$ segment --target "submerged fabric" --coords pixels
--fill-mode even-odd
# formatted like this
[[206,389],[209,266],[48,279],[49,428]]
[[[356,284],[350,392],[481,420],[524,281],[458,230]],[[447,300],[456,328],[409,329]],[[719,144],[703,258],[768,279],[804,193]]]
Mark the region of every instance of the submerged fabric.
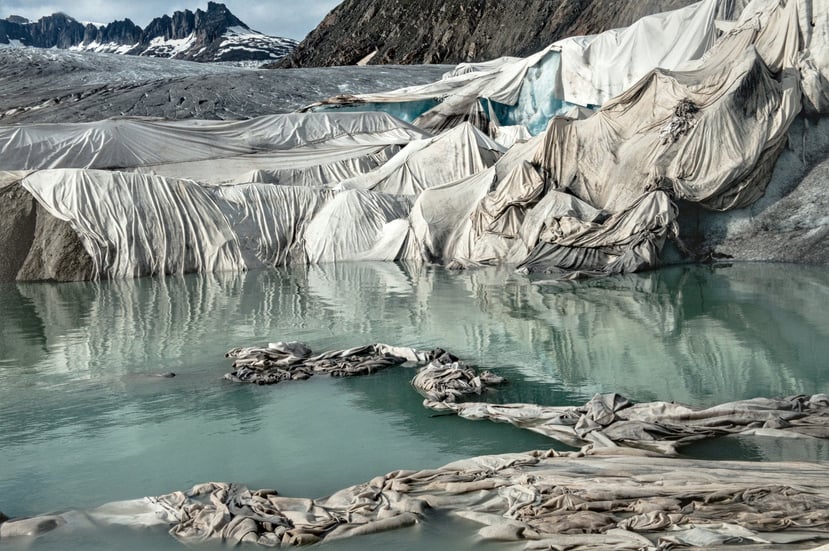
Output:
[[439,411],[452,411],[467,419],[505,422],[549,437],[584,450],[614,449],[620,447],[631,447],[666,454],[677,454],[677,448],[697,440],[737,434],[751,434],[789,438],[829,438],[829,396],[823,394],[810,396],[796,396],[780,399],[758,398],[727,403],[708,408],[695,408],[676,403],[658,402],[635,404],[616,394],[597,395],[582,407],[549,407],[531,404],[447,403],[438,401],[426,402],[426,406]]
[[469,521],[482,539],[526,544],[527,549],[605,550],[610,549],[652,550],[686,546],[709,549],[726,549],[736,542],[746,549],[819,549],[829,538],[829,470],[825,465],[802,463],[709,462],[625,454],[593,456],[551,451],[476,457],[452,463],[441,468],[419,471],[394,471],[319,499],[282,496],[274,489],[251,490],[241,485],[214,482],[196,485],[191,490],[138,500],[110,503],[89,512],[73,512],[0,522],[0,539],[37,535],[66,525],[76,528],[107,524],[139,526],[170,526],[170,534],[187,544],[209,541],[257,544],[268,547],[302,545],[408,527],[428,519],[433,514],[448,513]]
[[225,357],[234,358],[233,371],[225,375],[225,379],[234,382],[268,385],[291,380],[305,380],[316,374],[325,374],[337,377],[368,375],[387,368],[407,364],[422,366],[412,380],[412,386],[430,402],[452,402],[472,394],[480,395],[489,387],[503,383],[504,379],[488,371],[480,373],[460,361],[454,355],[439,348],[428,351],[405,347],[391,346],[381,343],[314,354],[306,344],[295,342],[276,342],[264,347],[247,347],[232,349]]
[[429,516],[430,510],[448,512],[482,526],[478,533],[482,539],[531,543],[529,548],[558,549],[656,549],[681,544],[717,549],[739,540],[750,550],[752,544],[779,544],[828,539],[829,515],[829,472],[824,466],[792,463],[752,465],[736,462],[718,462],[715,467],[698,461],[633,457],[557,457],[556,452],[533,453],[478,457],[453,463],[439,469],[420,471],[396,471],[317,500],[283,497],[273,490],[252,491],[240,486],[211,483],[149,500],[176,520],[170,533],[185,542],[218,539],[230,542],[249,542],[267,546],[309,544],[410,526]]
[[271,488],[252,491],[242,485],[212,482],[195,486],[188,491],[108,504],[91,511],[63,513],[25,519],[0,520],[0,539],[36,535],[66,526],[91,528],[99,525],[169,526],[171,534],[187,544],[212,540],[268,546],[302,545],[407,527],[427,519],[433,511],[449,513],[483,526],[478,533],[485,540],[527,542],[527,549],[666,549],[679,544],[718,550],[738,541],[748,548],[829,541],[829,467],[820,464],[712,462],[663,457],[677,446],[693,440],[740,433],[779,437],[797,436],[829,438],[829,395],[739,401],[703,409],[662,402],[635,405],[617,394],[597,395],[582,408],[547,407],[524,404],[467,403],[458,401],[502,380],[494,374],[477,372],[440,348],[429,351],[380,344],[316,353],[300,342],[276,342],[263,347],[237,347],[226,354],[234,360],[234,371],[225,376],[229,381],[265,384],[304,379],[318,373],[340,376],[364,375],[407,362],[422,365],[411,383],[425,398],[425,407],[454,412],[466,418],[505,421],[572,444],[588,444],[578,452],[534,452],[470,458],[435,469],[416,471],[398,470],[318,499],[286,497]]

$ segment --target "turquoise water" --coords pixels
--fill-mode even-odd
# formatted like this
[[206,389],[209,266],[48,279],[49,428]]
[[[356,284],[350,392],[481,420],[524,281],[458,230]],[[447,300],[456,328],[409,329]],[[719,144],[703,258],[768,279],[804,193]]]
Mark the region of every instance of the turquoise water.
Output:
[[[432,415],[409,385],[413,370],[397,367],[370,377],[346,379],[322,378],[268,387],[231,385],[221,379],[231,364],[223,355],[231,347],[297,339],[320,351],[374,342],[449,349],[473,365],[492,369],[512,381],[485,399],[563,405],[581,404],[596,392],[619,392],[636,401],[673,400],[700,405],[750,397],[829,392],[829,275],[824,268],[759,264],[675,268],[585,282],[543,285],[501,268],[452,272],[440,268],[368,263],[295,268],[239,274],[221,274],[95,283],[45,284],[0,284],[0,510],[12,517],[96,506],[108,501],[165,493],[212,479],[278,489],[284,495],[318,497],[392,470],[435,467],[462,457],[560,446],[545,438],[504,425]],[[2,542],[7,549],[183,549],[163,531],[102,530],[52,534],[33,542]],[[434,519],[415,528],[327,546],[334,549],[472,547],[474,528],[464,522]],[[754,437],[727,439],[696,445],[687,454],[708,458],[828,460],[824,442],[792,443]],[[152,376],[169,370],[178,375],[170,380]]]

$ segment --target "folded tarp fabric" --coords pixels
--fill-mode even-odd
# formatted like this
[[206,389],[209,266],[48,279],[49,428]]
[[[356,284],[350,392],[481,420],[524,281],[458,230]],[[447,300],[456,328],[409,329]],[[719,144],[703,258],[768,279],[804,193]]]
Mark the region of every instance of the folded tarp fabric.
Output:
[[707,408],[697,408],[671,402],[655,402],[635,404],[616,394],[598,394],[582,407],[550,407],[531,404],[449,403],[442,401],[426,401],[426,406],[439,411],[452,411],[467,419],[504,422],[541,434],[586,451],[606,448],[631,447],[674,456],[678,448],[697,440],[737,434],[772,436],[787,438],[829,438],[829,396],[823,394],[776,399],[758,398],[727,403]]
[[404,144],[414,139],[429,138],[430,134],[383,113],[321,113],[317,114],[280,114],[233,122],[196,120],[168,121],[133,119],[110,119],[89,123],[32,125],[16,127],[0,127],[0,170],[33,170],[53,168],[97,168],[118,169],[220,159],[244,155],[288,150],[312,146],[355,148],[381,148],[393,144]]
[[468,123],[464,123],[433,138],[411,142],[381,167],[370,172],[341,180],[334,189],[363,189],[399,195],[417,195],[427,188],[456,181],[473,175],[493,165],[506,149]]
[[347,147],[322,144],[303,146],[286,150],[237,156],[136,167],[129,170],[173,178],[185,178],[208,184],[243,183],[265,183],[281,185],[314,186],[329,186],[346,179],[367,173],[385,164],[400,148],[398,144],[386,145],[380,142],[376,145]]
[[[27,176],[23,184],[52,215],[70,222],[98,266],[98,275],[111,277],[239,269],[292,262],[330,262],[367,259],[436,261],[457,267],[506,262],[523,270],[595,275],[636,271],[658,266],[665,240],[675,238],[680,247],[679,200],[718,211],[747,207],[763,195],[796,115],[822,104],[822,96],[804,95],[829,66],[829,7],[809,0],[754,0],[730,29],[698,60],[678,62],[708,47],[707,23],[723,6],[713,0],[641,21],[630,28],[582,40],[583,63],[599,65],[615,43],[633,51],[647,47],[643,36],[679,28],[697,37],[697,49],[683,38],[676,69],[653,69],[589,117],[581,109],[553,118],[543,134],[505,149],[466,120],[497,110],[492,101],[507,101],[511,90],[522,96],[516,73],[552,90],[537,66],[531,74],[505,59],[404,94],[450,94],[423,121],[452,128],[436,136],[381,113],[310,113],[273,116],[233,123],[196,121],[174,122],[123,120],[77,125],[45,125],[0,129],[0,169],[30,170],[65,166],[116,167],[145,174],[52,172]],[[239,192],[219,183],[245,184],[244,180],[262,182],[243,191],[249,204],[241,215]],[[401,97],[397,92],[369,97],[372,102]],[[654,48],[671,50],[668,39]],[[266,189],[276,184],[287,189],[278,192]],[[491,102],[479,102],[481,90]]]
[[434,469],[393,471],[319,499],[283,496],[273,489],[251,490],[239,484],[212,482],[195,485],[187,491],[104,505],[93,510],[10,520],[0,524],[0,539],[37,535],[63,527],[76,529],[98,525],[169,526],[170,535],[187,544],[209,541],[256,544],[267,547],[303,545],[409,527],[435,516],[449,514],[466,521],[482,540],[525,545],[527,549],[563,549],[584,551],[669,549],[678,546],[726,550],[739,543],[741,549],[825,549],[829,534],[829,471],[825,465],[798,462],[772,463],[717,461],[715,465],[705,461],[654,457],[619,450],[608,456],[588,456],[551,450],[469,458]]
[[[720,6],[720,0],[705,0],[686,8],[645,17],[626,28],[609,31],[597,35],[564,39],[527,58],[501,58],[485,63],[463,64],[436,83],[404,88],[390,92],[333,98],[329,101],[309,106],[311,110],[332,107],[370,105],[389,103],[409,104],[420,107],[422,100],[435,99],[442,101],[418,120],[430,130],[444,130],[454,120],[469,120],[470,113],[477,109],[480,98],[508,106],[518,106],[518,120],[510,123],[539,128],[532,121],[539,105],[545,105],[554,97],[561,109],[567,109],[568,105],[597,106],[624,90],[655,67],[674,68],[687,61],[699,58],[715,41],[717,32],[714,22]],[[538,78],[527,71],[532,70],[544,72],[548,64],[552,74]]]
[[360,254],[370,250],[380,238],[381,231],[388,223],[398,219],[405,219],[411,209],[412,199],[408,196],[387,194],[361,190],[347,190],[335,194],[323,207],[308,225],[305,232],[305,242],[308,261],[312,263],[358,260]]

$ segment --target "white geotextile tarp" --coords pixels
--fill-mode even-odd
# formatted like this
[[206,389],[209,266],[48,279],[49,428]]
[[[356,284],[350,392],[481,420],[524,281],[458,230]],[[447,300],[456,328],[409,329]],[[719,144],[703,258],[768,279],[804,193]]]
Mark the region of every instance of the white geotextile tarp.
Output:
[[570,103],[584,106],[592,105],[599,106],[625,90],[654,68],[672,69],[679,67],[686,61],[698,59],[713,45],[717,35],[714,23],[718,8],[719,0],[706,0],[681,9],[652,15],[641,19],[626,28],[612,30],[591,36],[570,38],[556,42],[551,48],[561,53],[561,87],[553,93]]
[[[799,69],[809,59],[817,71],[822,62],[813,52],[824,52],[829,35],[829,5],[808,0],[757,0],[701,60],[685,63],[680,70],[654,69],[589,117],[580,112],[553,119],[544,134],[506,150],[466,123],[435,137],[381,113],[318,113],[268,117],[235,123],[112,121],[82,125],[41,125],[0,129],[3,164],[31,169],[61,164],[122,164],[171,176],[77,171],[34,173],[23,184],[52,214],[73,224],[102,275],[114,277],[194,271],[216,271],[300,261],[323,262],[360,259],[427,259],[458,265],[508,262],[527,270],[560,270],[595,273],[629,272],[657,265],[664,240],[678,235],[676,198],[719,210],[745,207],[762,195],[793,118],[810,105]],[[643,47],[643,36],[689,17],[712,17],[714,3],[706,1],[676,15],[662,15],[606,37],[607,43]],[[201,185],[183,175],[210,183],[250,180],[287,185],[279,193],[266,184],[241,188]],[[470,82],[480,77],[487,86],[509,74],[475,71],[437,83],[446,87],[454,78]],[[594,41],[584,52],[597,56],[610,47]],[[393,148],[408,145],[380,167]],[[811,84],[820,73],[805,73]],[[337,195],[327,188],[352,190]],[[318,189],[298,191],[300,185]]]
[[380,232],[388,222],[407,217],[412,201],[408,196],[379,193],[362,190],[348,190],[339,192],[322,208],[318,215],[309,223],[305,236],[306,247],[309,262],[316,263],[357,260],[359,254],[371,249],[380,237]]
[[427,188],[459,180],[477,173],[493,165],[506,149],[468,123],[464,123],[433,138],[411,142],[387,162],[372,172],[340,181],[337,185],[336,189],[369,189],[374,191],[394,194],[417,195]]
[[685,8],[645,17],[628,27],[590,36],[564,39],[526,58],[512,58],[506,57],[483,63],[463,64],[436,83],[404,88],[385,93],[365,94],[343,98],[334,98],[331,103],[365,102],[405,102],[447,97],[451,95],[474,98],[486,98],[508,105],[515,105],[527,70],[538,63],[551,51],[561,52],[561,88],[553,91],[555,96],[567,102],[586,106],[598,105],[622,91],[655,67],[673,68],[686,61],[698,58],[713,44],[717,33],[714,22],[720,0],[706,0]]
[[166,177],[191,179],[208,184],[239,183],[257,182],[284,185],[320,186],[335,184],[342,180],[366,173],[384,164],[397,149],[398,145],[389,145],[379,144],[364,146],[331,146],[324,143],[271,152],[222,158],[220,163],[216,158],[138,167],[133,170]]
[[119,169],[211,160],[218,166],[223,158],[304,148],[311,156],[313,147],[340,148],[381,148],[393,144],[404,144],[414,139],[429,138],[430,134],[383,113],[318,113],[269,115],[244,121],[162,121],[135,119],[110,119],[89,123],[41,124],[24,126],[0,127],[0,170],[34,170],[56,168],[98,168]]
[[98,277],[135,277],[147,275],[237,270],[294,263],[351,260],[372,248],[386,223],[405,217],[411,208],[410,198],[357,190],[338,192],[317,188],[263,184],[243,184],[220,186],[205,186],[189,180],[181,180],[131,172],[70,169],[36,171],[21,183],[50,214],[69,223],[77,233],[95,265]]
[[[654,70],[591,117],[581,120],[554,118],[534,153],[525,152],[523,175],[511,174],[516,164],[511,151],[493,168],[499,177],[487,179],[489,171],[450,185],[459,192],[445,193],[445,187],[429,189],[418,198],[412,216],[413,235],[428,257],[463,264],[511,262],[530,270],[559,270],[599,273],[635,271],[656,265],[665,239],[677,235],[675,197],[723,211],[749,205],[763,193],[791,122],[801,109],[800,82],[791,71],[800,47],[799,4],[790,1],[746,20],[716,44],[702,61],[687,65],[683,71]],[[574,200],[585,206],[579,209],[588,216],[552,215],[557,211],[570,212]],[[535,209],[545,209],[547,216],[536,214]],[[550,203],[564,201],[561,209]],[[498,166],[510,162],[509,170]]]

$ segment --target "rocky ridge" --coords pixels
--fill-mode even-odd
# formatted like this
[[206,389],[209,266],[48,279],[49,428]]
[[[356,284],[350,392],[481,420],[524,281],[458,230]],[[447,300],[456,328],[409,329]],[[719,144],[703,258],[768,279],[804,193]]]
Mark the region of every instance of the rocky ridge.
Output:
[[17,16],[0,20],[0,46],[27,46],[43,48],[53,48],[154,57],[171,58],[203,62],[252,61],[274,61],[288,54],[297,45],[293,39],[268,36],[253,30],[231,13],[223,3],[208,2],[207,10],[179,11],[153,19],[144,29],[127,19],[98,26],[91,23],[84,24],[63,13],[56,13],[33,22]]

